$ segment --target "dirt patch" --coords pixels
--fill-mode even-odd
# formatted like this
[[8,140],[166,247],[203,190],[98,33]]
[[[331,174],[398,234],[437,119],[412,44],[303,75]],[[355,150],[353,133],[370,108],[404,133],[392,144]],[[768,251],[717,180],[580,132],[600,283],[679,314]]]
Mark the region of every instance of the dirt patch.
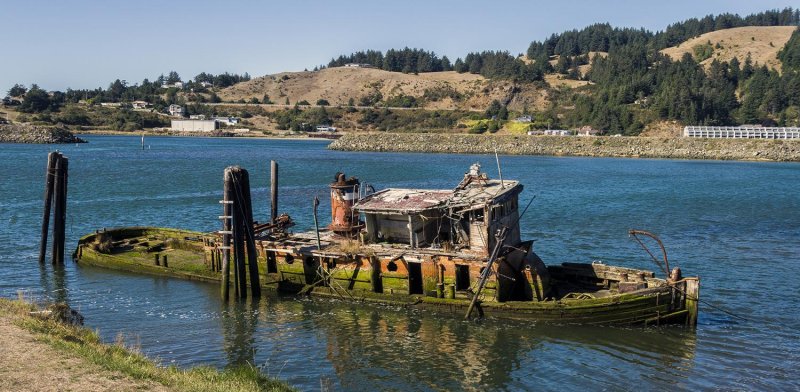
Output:
[[7,315],[0,315],[0,386],[0,390],[7,391],[169,391],[163,385],[150,381],[136,380],[117,372],[108,371],[83,359],[55,350],[43,342],[39,342],[33,334],[13,324],[13,319]]

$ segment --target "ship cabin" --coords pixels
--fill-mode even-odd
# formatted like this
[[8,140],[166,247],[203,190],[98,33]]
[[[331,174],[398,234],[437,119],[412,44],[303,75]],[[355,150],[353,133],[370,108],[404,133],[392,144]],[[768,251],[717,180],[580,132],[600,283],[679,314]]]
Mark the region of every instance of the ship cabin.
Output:
[[460,183],[452,190],[434,190],[389,188],[369,195],[356,202],[352,209],[363,215],[365,226],[362,232],[365,243],[388,243],[395,247],[404,246],[413,249],[434,249],[446,253],[457,253],[484,259],[489,256],[496,243],[495,234],[501,226],[508,226],[508,231],[503,244],[514,246],[520,243],[520,229],[516,222],[519,216],[518,196],[524,187],[518,181],[490,179],[481,171],[478,163],[472,165]]

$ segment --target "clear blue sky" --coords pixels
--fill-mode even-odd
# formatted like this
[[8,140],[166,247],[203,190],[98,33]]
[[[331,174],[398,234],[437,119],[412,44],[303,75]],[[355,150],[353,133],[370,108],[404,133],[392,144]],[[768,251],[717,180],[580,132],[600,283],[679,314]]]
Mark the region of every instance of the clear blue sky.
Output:
[[471,51],[486,50],[507,50],[513,53],[524,53],[532,40],[543,40],[551,34],[600,22],[608,22],[617,27],[643,27],[650,30],[661,30],[669,24],[690,18],[727,12],[744,15],[769,9],[799,8],[800,0],[676,0],[666,1],[620,0],[479,1],[475,0],[323,1],[211,1],[203,0],[67,1],[7,0],[0,8],[0,97],[15,83],[37,83],[47,90],[105,87],[117,77],[132,84],[175,70],[186,80],[201,72],[221,73],[227,71],[257,76],[284,71],[296,71],[326,63],[334,56],[359,50],[419,47],[456,59]]

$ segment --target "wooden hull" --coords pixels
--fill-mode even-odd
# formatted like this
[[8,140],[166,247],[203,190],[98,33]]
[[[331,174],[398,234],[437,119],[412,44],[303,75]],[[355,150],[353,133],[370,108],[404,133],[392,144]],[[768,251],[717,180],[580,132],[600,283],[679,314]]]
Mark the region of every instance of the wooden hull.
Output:
[[[464,317],[470,302],[470,296],[462,291],[447,299],[440,290],[428,290],[437,284],[425,281],[423,293],[411,293],[413,282],[401,271],[387,272],[388,259],[381,261],[373,255],[375,271],[362,263],[353,269],[330,271],[322,277],[317,272],[329,257],[320,257],[318,263],[314,257],[295,248],[296,260],[288,261],[287,253],[279,253],[278,261],[273,253],[271,267],[267,265],[268,245],[261,244],[259,251],[259,267],[261,287],[286,293],[309,295],[368,303],[378,303],[425,309]],[[697,299],[699,282],[695,279],[686,279],[671,285],[665,285],[598,297],[569,298],[498,302],[495,295],[486,295],[477,308],[477,314],[486,317],[527,320],[548,323],[565,323],[603,325],[644,325],[679,324],[695,326],[697,318]],[[138,227],[117,229],[92,234],[82,237],[72,257],[80,264],[148,274],[214,282],[221,281],[217,258],[208,249],[209,238],[201,233],[170,229]],[[450,280],[444,278],[441,287]]]

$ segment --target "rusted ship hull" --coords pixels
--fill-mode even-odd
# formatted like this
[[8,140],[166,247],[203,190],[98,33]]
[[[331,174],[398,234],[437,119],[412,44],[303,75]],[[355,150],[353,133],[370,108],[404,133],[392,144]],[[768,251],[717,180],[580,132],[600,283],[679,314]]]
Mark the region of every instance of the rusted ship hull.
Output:
[[[336,298],[344,300],[412,307],[464,316],[473,298],[474,283],[480,278],[486,259],[464,257],[439,251],[417,251],[411,254],[403,249],[368,247],[353,241],[335,246],[327,240],[319,250],[312,236],[297,233],[283,238],[257,241],[259,281],[263,288],[294,294]],[[671,281],[655,278],[653,272],[598,264],[567,263],[546,268],[529,248],[524,255],[505,254],[498,265],[496,276],[479,294],[475,313],[488,317],[529,320],[540,322],[620,325],[682,324],[692,326],[696,324],[699,281],[693,277]],[[81,238],[73,256],[79,264],[143,273],[216,282],[221,280],[220,267],[222,253],[217,236],[183,230],[136,227],[104,230]],[[325,232],[323,239],[333,234]],[[531,246],[529,242],[518,246]]]

